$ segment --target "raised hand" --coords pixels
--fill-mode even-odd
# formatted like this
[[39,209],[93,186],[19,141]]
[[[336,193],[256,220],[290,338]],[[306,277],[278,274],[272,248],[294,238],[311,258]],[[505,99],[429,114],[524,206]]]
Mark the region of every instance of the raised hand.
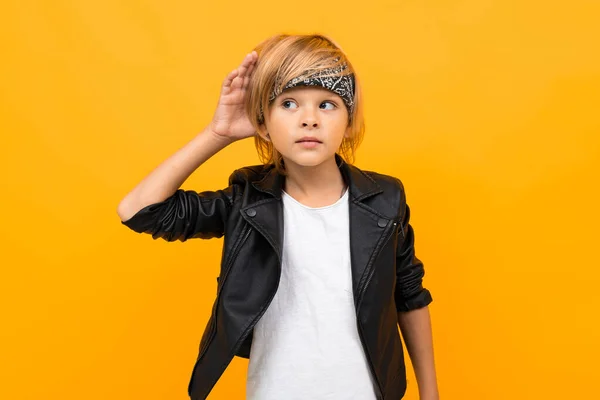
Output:
[[253,136],[256,132],[244,110],[247,93],[247,89],[259,55],[254,51],[246,55],[240,66],[228,74],[223,83],[219,100],[218,105],[210,125],[211,130],[218,135],[233,141]]

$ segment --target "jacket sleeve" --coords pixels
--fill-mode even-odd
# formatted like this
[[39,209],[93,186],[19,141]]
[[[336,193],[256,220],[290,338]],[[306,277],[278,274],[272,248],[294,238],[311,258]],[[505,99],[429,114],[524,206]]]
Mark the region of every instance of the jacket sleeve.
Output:
[[154,240],[160,238],[170,242],[176,240],[183,241],[192,238],[198,238],[205,239],[223,237],[224,230],[234,199],[241,193],[241,182],[235,179],[237,170],[229,178],[229,186],[222,190],[198,192],[190,190],[178,189],[173,195],[161,202],[151,204],[143,208],[126,221],[120,221],[135,232],[150,234]]
[[414,230],[410,223],[410,209],[404,200],[401,206],[404,210],[401,220],[401,224],[399,229],[396,253],[396,276],[395,299],[397,311],[402,312],[409,311],[427,306],[433,301],[431,294],[428,289],[424,288],[422,283],[425,272],[423,262],[416,257],[415,252],[415,243]]

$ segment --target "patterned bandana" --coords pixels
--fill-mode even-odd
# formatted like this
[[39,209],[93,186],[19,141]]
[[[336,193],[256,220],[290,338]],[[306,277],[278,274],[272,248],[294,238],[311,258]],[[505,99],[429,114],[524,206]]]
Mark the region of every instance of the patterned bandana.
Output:
[[[354,75],[352,74],[339,76],[341,72],[348,68],[346,63],[334,68],[329,68],[306,78],[304,74],[291,80],[280,90],[277,88],[281,85],[275,84],[269,99],[269,103],[285,90],[299,86],[320,86],[337,94],[342,98],[351,116],[354,106]],[[330,76],[332,75],[339,75],[337,76]]]

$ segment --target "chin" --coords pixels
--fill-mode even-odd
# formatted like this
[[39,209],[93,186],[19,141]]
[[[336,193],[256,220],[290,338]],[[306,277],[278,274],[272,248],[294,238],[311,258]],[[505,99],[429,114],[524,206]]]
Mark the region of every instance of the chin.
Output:
[[284,159],[297,165],[304,167],[312,167],[317,166],[328,160],[329,158],[333,158],[336,154],[326,155],[320,152],[303,152],[301,153],[296,153],[289,156],[284,155]]

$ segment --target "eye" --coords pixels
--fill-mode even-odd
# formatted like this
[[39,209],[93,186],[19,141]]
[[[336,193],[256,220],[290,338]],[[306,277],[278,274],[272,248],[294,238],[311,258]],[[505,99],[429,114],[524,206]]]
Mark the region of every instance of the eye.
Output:
[[[294,100],[284,100],[281,104],[284,109],[293,109],[298,107]],[[321,109],[332,110],[336,108],[337,108],[337,106],[334,102],[330,101],[325,101],[321,103],[320,107]],[[329,105],[329,108],[327,108],[327,105]]]
[[321,103],[321,106],[328,104],[332,107],[326,109],[330,110],[335,109],[337,107],[334,102],[328,101],[323,101],[325,102]]
[[286,100],[282,102],[283,109],[284,107],[285,109],[294,108],[290,105],[295,105],[295,103],[291,100]]

